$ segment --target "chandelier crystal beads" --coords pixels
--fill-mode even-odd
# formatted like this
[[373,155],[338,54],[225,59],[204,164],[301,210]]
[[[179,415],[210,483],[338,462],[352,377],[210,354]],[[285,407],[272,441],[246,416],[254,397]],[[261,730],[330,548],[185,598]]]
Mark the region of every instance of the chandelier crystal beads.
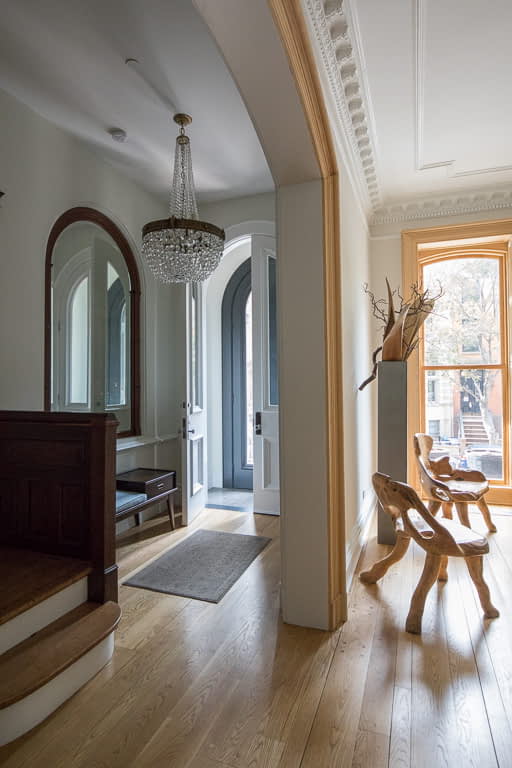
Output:
[[218,265],[222,257],[225,237],[224,231],[212,224],[199,220],[194,185],[189,137],[185,135],[185,127],[193,120],[190,116],[183,114],[176,114],[173,120],[180,125],[180,133],[177,137],[176,144],[173,182],[170,200],[170,218],[150,222],[143,227],[142,254],[154,275],[164,283],[197,282],[207,279]]

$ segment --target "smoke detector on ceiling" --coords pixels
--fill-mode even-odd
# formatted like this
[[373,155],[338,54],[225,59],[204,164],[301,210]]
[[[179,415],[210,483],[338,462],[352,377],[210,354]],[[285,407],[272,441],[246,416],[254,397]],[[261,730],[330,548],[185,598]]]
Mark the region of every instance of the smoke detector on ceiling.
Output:
[[125,141],[127,137],[127,133],[123,129],[114,127],[108,129],[108,132],[114,141],[121,142],[121,143]]

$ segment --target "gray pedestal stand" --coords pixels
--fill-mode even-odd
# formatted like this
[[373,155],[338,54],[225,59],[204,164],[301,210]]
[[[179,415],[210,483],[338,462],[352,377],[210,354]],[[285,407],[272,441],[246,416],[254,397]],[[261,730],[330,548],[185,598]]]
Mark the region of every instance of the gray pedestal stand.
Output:
[[[408,445],[407,426],[407,363],[399,361],[387,361],[378,363],[378,471],[391,476],[395,480],[407,482],[407,449]],[[379,504],[378,517],[378,543],[383,544],[394,544],[396,539],[392,522],[388,514],[383,511]]]

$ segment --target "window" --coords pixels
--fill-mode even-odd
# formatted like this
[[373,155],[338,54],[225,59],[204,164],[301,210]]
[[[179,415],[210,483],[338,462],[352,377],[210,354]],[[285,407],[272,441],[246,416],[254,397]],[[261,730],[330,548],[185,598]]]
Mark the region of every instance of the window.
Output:
[[90,208],[76,208],[64,213],[51,230],[46,258],[45,408],[54,410],[85,411],[113,411],[119,422],[118,434],[122,436],[139,433],[139,310],[139,279],[133,255],[124,236],[108,218]]
[[434,377],[433,372],[429,371],[427,377],[427,390],[428,388],[427,397],[427,401],[430,403],[435,403],[437,400],[437,382]]
[[[503,482],[503,417],[505,410],[503,399],[503,381],[505,362],[502,352],[501,329],[502,260],[499,255],[478,254],[466,255],[456,252],[436,258],[432,256],[421,264],[423,285],[434,292],[439,284],[444,292],[425,324],[422,352],[422,366],[427,385],[425,419],[427,423],[438,421],[443,435],[449,439],[449,453],[454,461],[479,470],[488,455],[499,457],[500,462],[494,462],[492,479]],[[437,374],[440,386],[448,393],[441,404],[436,396],[433,374]]]
[[79,283],[72,290],[70,298],[66,325],[67,335],[66,344],[68,348],[68,356],[69,364],[66,373],[66,405],[82,406],[88,408],[90,401],[89,394],[90,368],[89,364],[90,360],[89,350],[90,346],[89,319],[89,275],[80,279]]
[[439,418],[434,420],[428,420],[428,431],[429,435],[435,439],[440,437],[440,422]]

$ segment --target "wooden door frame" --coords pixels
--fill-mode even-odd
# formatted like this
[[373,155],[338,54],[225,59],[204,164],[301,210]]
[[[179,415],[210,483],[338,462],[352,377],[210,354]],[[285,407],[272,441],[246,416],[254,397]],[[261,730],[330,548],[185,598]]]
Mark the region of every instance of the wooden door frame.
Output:
[[[418,251],[436,247],[441,251],[452,249],[471,251],[481,249],[486,251],[491,243],[498,250],[498,245],[507,242],[507,255],[505,259],[504,278],[505,298],[511,297],[512,293],[510,262],[512,233],[512,218],[492,221],[485,221],[402,231],[402,290],[407,294],[411,285],[419,280],[419,266]],[[421,408],[419,387],[420,379],[420,353],[417,349],[410,358],[408,368],[408,433],[410,437],[408,447],[408,482],[418,488],[419,483],[412,439],[412,435],[419,430],[421,422]],[[507,312],[507,300],[501,304],[501,326],[505,333],[503,355],[506,362],[505,371],[509,368],[509,341],[512,337],[511,328],[512,312]],[[490,503],[509,505],[512,501],[512,486],[501,486],[493,487],[486,498]],[[503,433],[510,443],[511,392],[508,385],[509,377],[505,376],[503,386],[506,393],[503,417]],[[510,456],[510,445],[507,445],[503,456]]]

